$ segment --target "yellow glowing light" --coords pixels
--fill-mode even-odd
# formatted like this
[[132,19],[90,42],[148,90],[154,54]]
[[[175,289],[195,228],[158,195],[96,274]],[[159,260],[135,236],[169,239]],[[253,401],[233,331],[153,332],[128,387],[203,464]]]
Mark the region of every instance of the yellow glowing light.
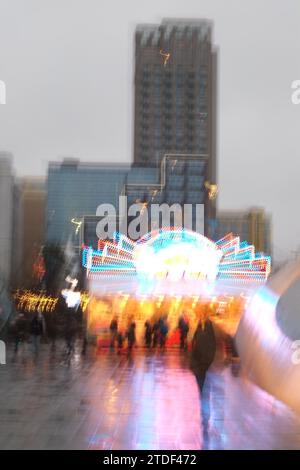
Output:
[[160,49],[160,54],[163,58],[164,56],[164,66],[166,66],[170,58],[170,53],[165,53],[161,50]]
[[55,308],[59,298],[50,297],[52,296],[47,296],[42,293],[37,294],[30,291],[22,291],[24,292],[17,291],[14,296],[17,306],[17,308],[26,312],[32,312],[38,310],[42,312],[52,312]]
[[89,295],[85,292],[81,294],[81,308],[83,312],[85,312],[90,300],[90,299]]
[[[47,296],[44,292],[37,293],[29,291],[30,290],[20,291],[19,290],[14,294],[14,298],[18,309],[27,312],[33,312],[39,310],[42,312],[53,312],[58,302],[58,298],[56,297]],[[86,309],[90,300],[88,293],[83,292],[80,296],[81,308],[84,313]]]
[[215,200],[217,196],[218,192],[218,186],[215,184],[211,183],[208,181],[207,180],[204,184],[208,192],[208,196],[210,200]]

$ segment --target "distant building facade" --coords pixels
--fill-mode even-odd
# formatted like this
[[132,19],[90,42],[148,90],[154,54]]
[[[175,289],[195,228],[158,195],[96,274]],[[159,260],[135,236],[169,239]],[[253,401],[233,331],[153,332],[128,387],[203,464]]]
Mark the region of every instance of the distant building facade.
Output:
[[36,281],[35,277],[34,267],[37,262],[43,246],[45,242],[45,226],[46,204],[46,184],[45,179],[34,177],[24,177],[16,180],[15,188],[14,209],[14,232],[13,237],[14,241],[13,268],[12,266],[13,284],[16,287],[31,287]]
[[[159,168],[120,164],[82,163],[77,160],[65,160],[61,162],[53,162],[49,164],[47,186],[47,215],[46,219],[47,235],[47,243],[53,243],[65,246],[70,238],[79,248],[82,243],[97,246],[96,228],[98,219],[96,213],[98,206],[102,204],[110,204],[115,207],[117,216],[122,216],[122,210],[119,206],[119,196],[126,196],[127,206],[137,203],[144,203],[151,213],[151,204],[165,204],[172,205],[177,203],[181,205],[187,204],[203,206],[203,225],[201,231],[205,233],[205,211],[208,206],[207,194],[202,183],[206,180],[207,160],[198,156],[178,155],[166,155]],[[195,220],[196,213],[193,212],[193,224]],[[149,231],[151,222],[149,218]]]
[[241,241],[245,240],[254,245],[257,252],[263,252],[268,255],[272,254],[271,220],[270,215],[266,213],[263,208],[252,208],[252,209],[241,211],[219,211],[217,216],[213,239],[217,240],[223,237],[227,234],[231,232],[239,236],[240,236]]
[[0,282],[9,283],[11,278],[11,268],[13,244],[13,209],[14,187],[14,178],[12,166],[12,155],[6,152],[0,152]]
[[[46,222],[47,232],[47,242],[65,245],[71,237],[75,245],[79,246],[82,238],[82,228],[77,230],[76,222],[83,222],[83,217],[95,216],[98,206],[102,204],[112,204],[119,212],[119,198],[131,169],[131,164],[84,163],[73,159],[66,159],[61,162],[51,162],[48,169],[47,192],[47,218]],[[141,169],[135,168],[131,175],[131,181],[138,181],[143,183],[156,182],[157,169],[153,168]],[[95,226],[85,227],[86,242],[96,236]]]
[[[163,228],[159,220],[151,220],[153,205],[168,205],[169,208],[180,206],[179,215],[179,222],[187,228],[206,234],[206,229],[205,218],[209,212],[210,207],[210,203],[204,186],[204,182],[207,178],[208,165],[207,158],[196,155],[186,155],[166,154],[161,162],[159,177],[155,184],[131,183],[129,177],[125,183],[123,194],[127,195],[128,205],[136,203],[143,203],[148,210],[149,218],[149,223],[148,230],[155,228]],[[176,210],[170,220],[170,226],[176,226]],[[185,212],[188,205],[189,209]],[[192,211],[190,215],[189,210]]]

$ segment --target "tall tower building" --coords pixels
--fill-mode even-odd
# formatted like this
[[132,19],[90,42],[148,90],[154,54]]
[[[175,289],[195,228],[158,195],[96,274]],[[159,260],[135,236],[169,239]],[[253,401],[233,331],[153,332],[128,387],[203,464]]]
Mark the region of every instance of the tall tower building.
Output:
[[208,162],[207,176],[212,184],[216,182],[216,52],[212,44],[212,26],[210,21],[204,20],[180,20],[166,19],[159,25],[139,25],[136,30],[135,37],[135,111],[134,134],[134,164],[141,166],[158,166],[165,154],[206,155]]

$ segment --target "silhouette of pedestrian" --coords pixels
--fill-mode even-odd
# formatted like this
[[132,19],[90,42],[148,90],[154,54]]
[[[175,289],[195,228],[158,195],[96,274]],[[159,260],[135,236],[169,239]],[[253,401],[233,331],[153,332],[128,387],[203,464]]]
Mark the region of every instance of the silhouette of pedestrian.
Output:
[[196,378],[200,391],[202,391],[205,379],[206,373],[213,361],[215,356],[216,350],[216,340],[213,326],[211,321],[207,318],[203,318],[198,324],[197,328],[192,341],[191,362],[191,368]]
[[159,336],[160,346],[161,348],[165,348],[168,331],[168,326],[166,320],[166,315],[159,320]]
[[134,345],[136,341],[136,339],[135,330],[136,326],[135,322],[131,322],[131,323],[129,327],[127,332],[128,348],[128,352],[131,352]]
[[179,318],[178,327],[180,334],[180,349],[183,350],[187,349],[187,337],[189,329],[189,325],[184,315],[183,315]]
[[15,346],[15,353],[17,353],[19,349],[20,344],[24,343],[26,339],[28,333],[27,326],[27,322],[24,314],[23,313],[19,313],[14,325]]
[[152,339],[152,328],[150,322],[147,320],[144,325],[145,327],[145,335],[144,333],[145,344],[148,349],[151,347]]
[[158,343],[159,337],[159,321],[155,321],[155,322],[152,329],[152,344],[153,348],[157,348],[156,347]]
[[33,344],[33,351],[35,355],[38,355],[40,344],[40,342],[41,338],[45,331],[45,328],[43,320],[42,314],[39,310],[39,312],[35,313],[30,325],[30,332]]
[[120,354],[123,348],[124,338],[124,336],[122,332],[120,331],[118,331],[117,338],[118,350],[118,354]]
[[201,403],[201,411],[204,448],[208,448],[209,442],[208,424],[210,416],[211,383],[206,377],[208,370],[214,359],[216,351],[216,340],[214,330],[212,323],[208,318],[206,314],[204,314],[203,318],[198,325],[192,341],[191,362],[191,368],[195,376],[199,388]]
[[112,319],[112,320],[110,324],[110,332],[111,336],[110,347],[114,349],[115,343],[117,341],[118,329],[118,320],[116,316]]

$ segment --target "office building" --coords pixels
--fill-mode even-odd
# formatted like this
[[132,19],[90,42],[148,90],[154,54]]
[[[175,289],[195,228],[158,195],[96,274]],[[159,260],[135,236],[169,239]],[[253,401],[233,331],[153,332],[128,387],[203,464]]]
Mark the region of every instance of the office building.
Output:
[[[134,165],[119,164],[85,163],[75,160],[66,159],[61,162],[53,162],[49,164],[47,187],[47,218],[46,222],[47,232],[47,243],[54,243],[65,247],[69,239],[79,248],[82,243],[97,247],[96,225],[100,218],[96,214],[98,206],[105,204],[110,204],[115,208],[116,216],[122,216],[122,210],[119,206],[119,196],[126,196],[128,207],[135,203],[144,203],[151,209],[151,204],[166,204],[170,206],[177,203],[181,205],[185,204],[202,205],[204,216],[207,199],[207,194],[202,183],[206,179],[207,159],[196,156],[178,155],[166,155],[162,161],[159,168],[151,167],[138,167]],[[204,219],[201,231],[205,233]],[[195,220],[195,213],[193,213],[193,223]]]
[[61,162],[50,162],[48,171],[47,194],[47,243],[56,243],[62,246],[66,245],[70,237],[76,246],[81,246],[83,227],[77,228],[83,221],[83,216],[92,226],[85,224],[85,242],[94,245],[96,233],[94,220],[98,206],[102,204],[112,204],[118,214],[119,209],[119,199],[128,176],[131,171],[131,181],[146,183],[157,181],[157,170],[153,168],[141,169],[137,168],[131,169],[131,164],[84,163],[74,159],[66,159]]
[[204,20],[178,20],[166,19],[159,25],[148,25],[142,24],[137,26],[135,36],[135,83],[134,132],[134,164],[141,166],[146,165],[158,166],[165,154],[183,154],[208,156],[208,177],[210,182],[216,183],[216,62],[217,54],[212,42],[212,27],[211,22]]

